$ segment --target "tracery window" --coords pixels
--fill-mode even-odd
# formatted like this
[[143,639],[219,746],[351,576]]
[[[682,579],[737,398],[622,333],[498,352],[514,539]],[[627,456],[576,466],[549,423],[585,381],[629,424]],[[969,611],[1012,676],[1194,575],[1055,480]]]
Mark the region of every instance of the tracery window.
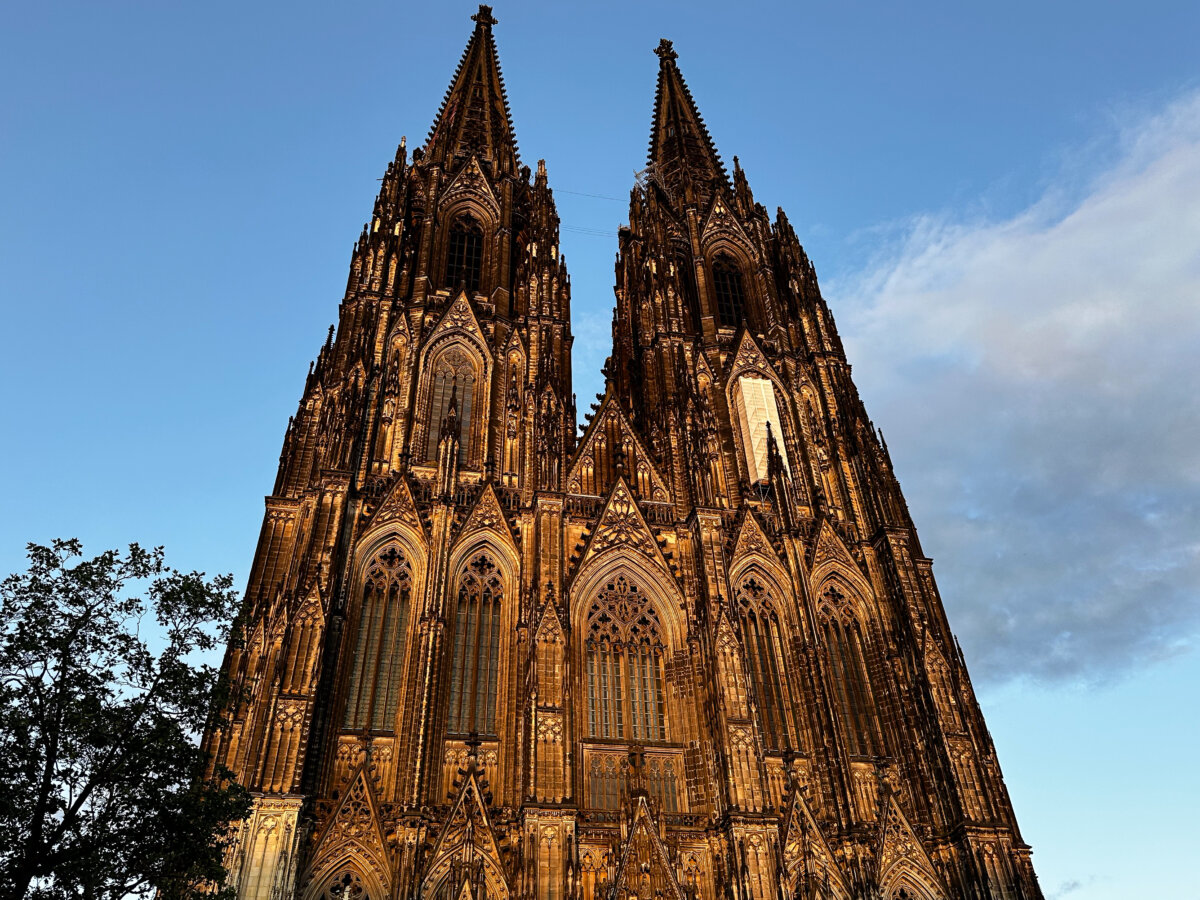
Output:
[[795,746],[789,726],[787,708],[790,704],[787,688],[784,643],[776,605],[763,582],[755,577],[750,577],[741,582],[736,595],[738,612],[741,626],[743,646],[748,672],[757,700],[761,731],[765,748],[771,752],[779,752],[786,748]]
[[849,752],[855,756],[872,756],[880,753],[881,741],[876,707],[867,672],[865,646],[860,625],[844,595],[836,587],[830,586],[822,595],[821,610],[823,640],[830,668],[831,690]]
[[370,562],[363,585],[356,644],[352,663],[350,687],[344,721],[346,729],[385,731],[393,730],[399,700],[412,588],[412,573],[410,563],[399,549],[390,547]]
[[461,572],[452,624],[453,648],[448,731],[453,734],[469,734],[496,735],[496,701],[498,685],[500,621],[503,585],[501,572],[492,558],[485,552],[477,555]]
[[456,408],[456,414],[459,430],[459,465],[466,464],[471,434],[471,415],[476,379],[476,372],[471,357],[459,346],[453,346],[440,355],[433,364],[430,388],[430,401],[426,445],[426,461],[436,462],[442,422],[448,417],[452,403]]
[[589,803],[593,808],[613,810],[619,809],[628,791],[628,762],[620,754],[608,753],[601,754],[597,753],[590,756],[589,785]]
[[744,314],[744,294],[741,270],[729,254],[720,254],[714,260],[712,266],[712,274],[717,303],[719,325],[726,327],[736,328],[742,321]]
[[449,231],[446,270],[445,286],[453,291],[464,285],[467,291],[473,293],[480,290],[482,266],[483,240],[483,231],[478,221],[467,214],[454,221]]
[[369,900],[369,896],[358,873],[350,871],[346,871],[337,875],[321,895],[321,900]]
[[646,780],[648,793],[657,800],[663,812],[672,813],[680,811],[680,803],[678,793],[678,777],[675,760],[664,757],[652,757],[646,761]]
[[667,737],[665,718],[663,663],[664,648],[663,631],[656,610],[639,588],[624,576],[618,576],[606,584],[594,600],[589,611],[586,642],[586,667],[588,710],[588,731],[591,737],[640,741],[665,741]]

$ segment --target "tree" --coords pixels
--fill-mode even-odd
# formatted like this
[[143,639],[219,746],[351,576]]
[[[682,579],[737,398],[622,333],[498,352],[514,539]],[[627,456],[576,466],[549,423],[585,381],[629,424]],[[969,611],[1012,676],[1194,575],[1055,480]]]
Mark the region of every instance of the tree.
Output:
[[226,642],[238,601],[229,575],[207,577],[167,568],[161,548],[148,551],[134,544],[124,553],[109,551],[85,560],[78,540],[55,540],[51,546],[27,545],[29,568],[0,582],[0,896],[43,898],[187,895],[201,885],[221,885],[225,874],[222,863],[229,827],[249,810],[248,794],[219,771],[215,780],[205,777],[207,760],[197,741],[211,709],[224,708],[225,691],[216,667],[199,660]]

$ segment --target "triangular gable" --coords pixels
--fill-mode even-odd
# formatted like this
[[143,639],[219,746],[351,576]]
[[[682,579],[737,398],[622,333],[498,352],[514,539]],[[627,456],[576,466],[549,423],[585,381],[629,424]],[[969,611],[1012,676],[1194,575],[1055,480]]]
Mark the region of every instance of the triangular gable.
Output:
[[858,563],[828,519],[824,519],[821,524],[811,550],[812,561],[809,569],[816,575],[818,569],[829,564],[842,563],[850,567],[853,572],[861,574]]
[[470,159],[445,189],[439,201],[439,205],[444,207],[448,201],[457,196],[466,195],[477,197],[485,201],[497,211],[500,207],[490,183],[479,163],[477,156],[473,155]]
[[506,357],[516,352],[524,359],[527,354],[519,331],[515,328],[511,333],[504,349],[504,353]]
[[714,199],[708,216],[701,233],[701,240],[704,245],[721,236],[730,238],[750,252],[753,246],[730,204],[719,192]]
[[753,371],[772,381],[779,382],[779,375],[769,363],[765,355],[749,331],[743,330],[735,353],[728,369],[730,379],[738,375]]
[[[615,397],[614,393],[610,388],[606,393],[581,440],[568,474],[567,489],[569,493],[589,493],[584,488],[583,469],[590,464],[595,472],[611,470],[613,432],[623,440],[631,443],[634,448],[634,458],[626,460],[626,471],[634,475],[642,466],[649,471],[651,496],[645,499],[656,501],[666,501],[669,497],[666,481],[658,470],[645,446],[629,422]],[[603,447],[600,446],[599,435],[604,435]],[[604,490],[609,485],[600,485],[600,491]],[[602,461],[608,464],[601,466]]]
[[320,591],[319,581],[315,578],[311,587],[306,596],[298,606],[293,617],[293,627],[300,624],[313,623],[322,624],[325,618],[323,598]]
[[459,532],[457,540],[461,541],[474,532],[484,530],[502,534],[515,549],[515,541],[492,483],[488,481]]
[[317,843],[317,850],[309,874],[310,880],[322,880],[330,874],[331,870],[353,859],[360,868],[373,874],[386,890],[390,884],[388,854],[378,812],[378,805],[364,770],[360,768],[336,811],[325,827]]
[[564,631],[555,604],[549,600],[542,605],[534,630],[534,642],[541,641],[558,642],[564,640]]
[[[669,855],[660,836],[645,797],[640,795],[635,801],[627,837],[621,850],[616,875],[608,895],[613,900],[623,900],[634,897],[658,897],[685,900],[685,896],[676,879]],[[636,872],[638,883],[631,883]]]
[[716,638],[715,642],[718,649],[735,648],[740,655],[741,647],[737,632],[729,618],[728,611],[722,603],[717,612],[714,627]]
[[734,548],[731,561],[735,561],[746,555],[762,555],[774,560],[779,560],[770,541],[754,513],[748,509],[743,517]]
[[427,539],[423,525],[417,512],[415,502],[405,476],[400,475],[371,519],[371,528],[390,522],[399,522],[414,529],[423,539]]
[[488,815],[486,802],[475,765],[470,763],[463,782],[429,858],[430,862],[422,881],[421,896],[437,896],[436,891],[450,872],[455,861],[481,861],[489,898],[509,898],[510,892],[494,831]]
[[895,795],[891,795],[886,802],[886,814],[882,816],[876,858],[876,882],[884,891],[906,878],[914,880],[925,888],[943,896],[947,894],[923,845],[897,803]]
[[805,874],[819,882],[825,882],[836,898],[849,898],[851,894],[833,853],[798,787],[793,787],[787,806],[787,813],[781,838],[785,874],[791,883],[790,887],[794,891],[799,887],[801,878]]
[[623,477],[618,477],[586,547],[580,562],[580,569],[591,559],[614,548],[634,550],[654,561],[667,572],[671,571],[630,490]]
[[479,340],[482,333],[481,327],[465,292],[460,292],[456,299],[452,302],[429,334],[430,340],[448,332],[456,331],[465,332]]
[[389,344],[395,341],[399,338],[403,338],[406,341],[411,338],[411,334],[407,315],[401,313],[395,316],[395,324],[388,338]]

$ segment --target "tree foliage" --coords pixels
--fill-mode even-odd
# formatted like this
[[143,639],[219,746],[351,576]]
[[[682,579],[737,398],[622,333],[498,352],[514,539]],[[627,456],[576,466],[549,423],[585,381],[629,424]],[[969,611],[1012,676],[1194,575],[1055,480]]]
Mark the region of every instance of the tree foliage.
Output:
[[223,708],[217,669],[197,658],[210,655],[227,640],[237,601],[230,576],[207,577],[167,568],[161,548],[148,551],[134,544],[124,553],[109,551],[85,560],[79,540],[59,540],[50,546],[28,545],[29,568],[0,582],[0,896],[39,898],[147,896],[156,891],[172,896],[188,895],[199,883],[222,884],[222,859],[228,826],[248,811],[248,796],[231,781],[206,778],[206,757],[197,742],[211,708]]

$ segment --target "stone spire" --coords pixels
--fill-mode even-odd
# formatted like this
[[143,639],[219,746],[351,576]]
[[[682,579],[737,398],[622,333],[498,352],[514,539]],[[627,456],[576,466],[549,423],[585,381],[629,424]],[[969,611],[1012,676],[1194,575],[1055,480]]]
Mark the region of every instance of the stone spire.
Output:
[[660,184],[677,197],[690,187],[703,197],[709,195],[713,182],[729,183],[725,169],[676,62],[678,56],[670,40],[662,39],[655,51],[660,61],[649,147],[649,163]]
[[492,15],[490,6],[480,5],[478,13],[471,17],[476,25],[430,132],[425,149],[427,159],[449,169],[456,167],[454,162],[474,155],[492,164],[494,174],[516,175],[520,169],[517,145],[492,29],[497,20]]

